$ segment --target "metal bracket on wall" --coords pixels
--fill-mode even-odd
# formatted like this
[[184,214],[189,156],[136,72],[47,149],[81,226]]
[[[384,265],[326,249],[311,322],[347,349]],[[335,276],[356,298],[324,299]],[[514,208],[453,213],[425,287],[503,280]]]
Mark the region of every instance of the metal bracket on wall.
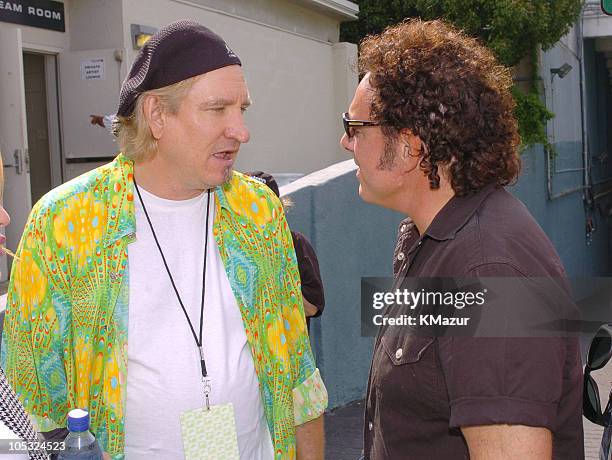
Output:
[[[14,163],[12,164],[4,164],[3,167],[6,168],[12,167],[16,169],[16,174],[21,175],[23,171],[23,166],[22,162],[23,160],[22,153],[20,149],[16,149],[13,155],[13,159]],[[28,157],[27,163],[29,164],[29,159]]]

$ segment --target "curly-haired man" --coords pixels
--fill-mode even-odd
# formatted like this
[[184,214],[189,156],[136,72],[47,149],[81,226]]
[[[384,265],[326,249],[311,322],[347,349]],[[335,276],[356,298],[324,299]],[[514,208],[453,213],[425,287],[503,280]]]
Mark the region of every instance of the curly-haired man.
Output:
[[[358,167],[359,193],[364,201],[405,213],[409,218],[401,222],[394,263],[397,287],[409,277],[562,277],[566,274],[554,247],[522,203],[502,188],[515,180],[521,167],[517,152],[519,141],[510,90],[512,79],[509,70],[498,64],[490,50],[442,21],[409,20],[363,40],[358,64],[363,75],[348,112],[343,115],[345,131],[340,144],[353,154]],[[404,331],[393,334],[382,328],[376,341],[367,394],[364,439],[365,459],[579,459],[584,457],[581,411],[581,364],[577,340],[565,338],[424,337]]]

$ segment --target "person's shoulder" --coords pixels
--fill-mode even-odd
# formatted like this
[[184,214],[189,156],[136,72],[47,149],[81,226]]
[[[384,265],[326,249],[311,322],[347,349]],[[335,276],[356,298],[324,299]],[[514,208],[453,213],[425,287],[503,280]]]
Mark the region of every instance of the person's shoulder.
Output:
[[510,193],[504,187],[499,187],[485,199],[477,212],[477,220],[480,232],[488,236],[500,238],[515,238],[523,242],[527,241],[529,238],[548,239],[544,232],[523,202]]
[[305,235],[298,231],[290,230],[296,254],[300,255],[304,255],[304,254],[316,256],[314,249],[310,241]]
[[302,233],[298,231],[291,230],[291,234],[294,241],[294,242],[299,241],[297,242],[303,243],[309,246],[311,246],[310,242],[306,236]]
[[120,183],[125,180],[126,171],[132,172],[131,163],[121,155],[110,162],[85,173],[71,180],[64,183],[45,194],[36,204],[33,208],[39,213],[44,215],[46,211],[63,208],[73,197],[90,193],[99,193],[101,196],[111,188],[116,188],[115,183]]
[[270,213],[273,209],[275,216],[282,207],[280,200],[272,190],[268,186],[249,176],[239,172],[234,171],[229,181],[222,186],[223,193],[228,205],[239,214],[246,213],[247,215],[253,212],[257,214],[261,207],[267,208]]
[[233,172],[231,179],[218,189],[216,194],[221,207],[229,211],[228,218],[238,220],[241,225],[252,225],[259,229],[253,236],[265,238],[265,232],[258,231],[264,229],[275,235],[280,229],[289,230],[284,214],[283,207],[280,200],[268,186],[239,172]]
[[558,255],[551,241],[524,204],[524,203],[500,186],[481,205],[476,214],[471,226],[473,231],[469,233],[475,241],[473,247],[478,255],[477,260],[473,260],[473,265],[493,263],[503,265],[508,265],[509,269],[518,271],[529,276],[563,275],[565,271]]
[[235,187],[245,187],[261,195],[269,196],[271,195],[275,197],[277,196],[274,193],[268,186],[256,179],[250,176],[237,171],[234,171],[231,178],[229,182],[230,186]]

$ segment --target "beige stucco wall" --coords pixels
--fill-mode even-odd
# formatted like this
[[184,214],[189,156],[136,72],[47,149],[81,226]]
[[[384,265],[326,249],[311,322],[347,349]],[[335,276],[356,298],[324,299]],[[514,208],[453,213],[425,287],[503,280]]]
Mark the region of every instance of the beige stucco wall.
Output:
[[309,7],[305,5],[309,2],[302,0],[251,0],[247,1],[241,0],[173,0],[186,5],[197,5],[216,10],[271,26],[291,31],[324,41],[337,42],[339,36],[338,19],[313,9],[312,5]]
[[71,21],[69,30],[70,36],[70,47],[71,51],[115,48],[124,48],[122,5],[122,0],[71,0],[68,6]]

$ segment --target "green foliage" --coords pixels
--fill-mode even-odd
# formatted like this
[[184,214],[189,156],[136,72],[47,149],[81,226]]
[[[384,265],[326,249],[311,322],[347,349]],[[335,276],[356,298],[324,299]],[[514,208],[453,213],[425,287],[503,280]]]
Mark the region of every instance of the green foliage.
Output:
[[515,112],[516,119],[522,122],[520,129],[521,139],[523,146],[538,144],[548,145],[548,141],[545,129],[545,125],[547,121],[553,118],[555,114],[549,111],[540,99],[540,95],[533,89],[526,93],[517,87],[513,87],[512,93],[516,103]]
[[420,17],[424,19],[445,18],[469,34],[478,37],[494,51],[502,63],[509,66],[517,64],[530,50],[539,45],[544,49],[549,48],[568,32],[571,26],[578,18],[582,5],[582,0],[355,0],[360,7],[359,20],[343,24],[341,31],[341,40],[357,43],[368,34],[380,32],[389,25],[397,23],[408,17]]
[[[584,0],[352,0],[360,6],[359,20],[343,24],[341,30],[341,40],[358,43],[368,34],[380,33],[385,27],[399,22],[409,17],[420,17],[424,19],[444,18],[469,34],[480,38],[484,44],[491,48],[502,63],[508,66],[514,66],[524,57],[540,47],[547,50],[568,32],[572,25],[578,19]],[[518,90],[513,91],[517,105],[516,113],[523,145],[531,145],[542,142],[546,144],[545,123],[552,115],[541,101],[537,87],[533,86],[529,93],[525,94]]]

